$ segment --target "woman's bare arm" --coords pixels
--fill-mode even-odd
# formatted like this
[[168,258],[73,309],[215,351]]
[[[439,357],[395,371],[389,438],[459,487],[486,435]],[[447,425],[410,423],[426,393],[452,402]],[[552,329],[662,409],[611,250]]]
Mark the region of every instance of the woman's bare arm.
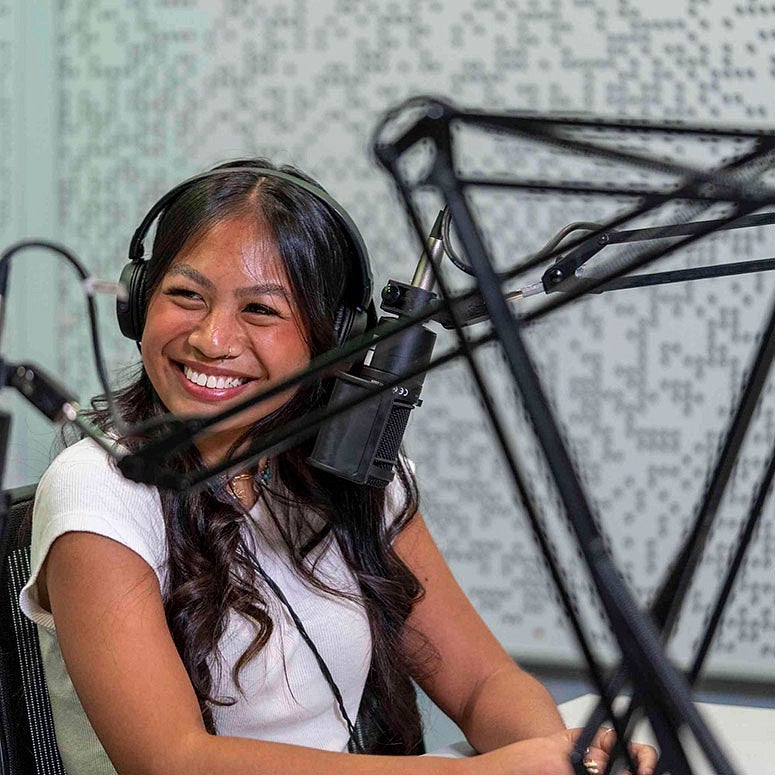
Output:
[[[470,775],[502,773],[544,773],[572,775],[569,757],[579,730],[566,730],[554,701],[542,685],[515,664],[483,622],[455,580],[421,517],[417,514],[396,540],[396,549],[425,586],[425,596],[411,613],[407,647],[414,648],[411,628],[429,640],[440,656],[435,673],[418,680],[424,690],[461,728],[474,748],[484,754],[470,760]],[[589,751],[600,771],[604,770],[614,737],[599,729]],[[656,751],[650,746],[633,744],[632,753],[638,767],[637,775],[652,775],[656,762]]]
[[[396,549],[425,587],[425,597],[415,608],[409,620],[410,627],[426,637],[441,656],[436,671],[428,678],[420,678],[420,685],[439,707],[459,725],[472,745],[482,753],[520,740],[547,736],[565,729],[554,701],[541,684],[518,667],[486,626],[454,578],[419,513],[396,539]],[[410,635],[409,648],[414,648]]]

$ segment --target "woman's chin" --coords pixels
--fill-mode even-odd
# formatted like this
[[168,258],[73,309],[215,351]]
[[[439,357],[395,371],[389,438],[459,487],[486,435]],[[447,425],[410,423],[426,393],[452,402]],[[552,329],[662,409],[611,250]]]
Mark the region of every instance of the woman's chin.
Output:
[[223,462],[230,455],[230,451],[247,430],[246,426],[233,427],[225,423],[221,423],[198,436],[195,442],[197,448],[204,461],[208,466]]

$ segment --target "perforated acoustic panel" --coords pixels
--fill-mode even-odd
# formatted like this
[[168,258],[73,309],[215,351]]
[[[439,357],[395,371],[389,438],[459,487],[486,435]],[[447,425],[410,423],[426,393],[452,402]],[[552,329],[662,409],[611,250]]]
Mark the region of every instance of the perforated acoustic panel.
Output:
[[[377,281],[410,279],[417,252],[387,179],[369,159],[369,135],[382,112],[413,93],[436,93],[468,106],[762,125],[771,120],[775,12],[769,3],[680,0],[641,3],[607,0],[477,0],[471,2],[306,0],[282,3],[244,0],[150,0],[120,4],[67,0],[56,7],[55,78],[59,88],[56,120],[51,130],[56,147],[57,231],[100,276],[117,277],[133,227],[154,199],[178,180],[221,160],[244,154],[263,154],[312,172],[350,209],[372,251]],[[643,601],[653,591],[689,521],[773,291],[770,276],[750,276],[599,296],[534,328],[530,341],[616,557]],[[552,661],[575,661],[576,653],[509,485],[464,367],[456,366],[428,376],[423,405],[411,423],[409,451],[417,463],[428,519],[458,578],[511,653]],[[775,653],[775,522],[770,504],[713,658],[714,671],[772,679]],[[475,199],[488,241],[504,265],[536,249],[572,219],[600,220],[628,204],[500,194]],[[675,653],[687,656],[727,561],[727,548],[773,434],[773,406],[762,410],[680,628]],[[534,475],[543,510],[590,626],[604,638],[576,556],[570,547],[551,492],[494,351],[483,355]],[[65,277],[58,286],[61,343],[58,366],[62,379],[85,395],[97,387],[83,365],[88,362],[79,290]],[[689,265],[772,255],[772,234],[762,229],[712,238],[673,263]],[[461,163],[503,172],[534,162],[537,175],[576,170],[573,159],[534,158],[481,137]],[[664,152],[707,165],[735,150],[673,145]],[[131,361],[136,355],[106,321],[107,350],[115,367]],[[10,99],[7,81],[0,73],[0,99]],[[0,220],[8,195],[0,191]]]

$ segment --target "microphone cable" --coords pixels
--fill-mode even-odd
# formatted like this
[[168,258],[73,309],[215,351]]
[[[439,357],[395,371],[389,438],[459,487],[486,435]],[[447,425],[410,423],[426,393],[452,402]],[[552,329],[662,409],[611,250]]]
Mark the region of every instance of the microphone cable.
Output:
[[[117,283],[97,279],[90,274],[76,256],[67,247],[54,242],[43,240],[23,240],[13,244],[0,255],[0,338],[4,327],[8,278],[10,267],[10,259],[21,250],[29,248],[40,248],[52,251],[73,266],[81,279],[81,284],[87,298],[87,306],[93,355],[98,378],[104,393],[107,406],[111,419],[119,433],[125,433],[127,427],[117,411],[108,379],[97,324],[97,311],[94,299],[97,292],[114,293],[119,296],[126,293],[124,288]],[[103,434],[82,418],[77,418],[74,422],[103,446],[107,449]]]
[[292,619],[300,635],[311,651],[326,682],[330,688],[341,713],[349,733],[348,750],[352,753],[365,754],[364,743],[360,732],[352,722],[346,709],[341,692],[332,675],[325,661],[298,615],[278,585],[264,569],[252,550],[243,544],[241,548],[249,561],[254,568],[284,607]]
[[[345,706],[342,694],[328,666],[302,621],[279,586],[263,567],[255,554],[247,545],[244,539],[240,541],[239,550],[266,584],[287,611],[302,638],[312,653],[321,672],[333,695],[349,733],[348,748],[349,753],[366,754],[365,745],[361,732],[351,719]],[[221,487],[210,485],[211,492],[219,500],[227,500],[249,523],[253,522],[250,512],[221,477]]]
[[[536,252],[526,257],[525,262],[533,261],[549,254],[571,233],[577,230],[595,231],[605,228],[602,224],[584,221],[577,221],[566,225],[550,238],[548,242]],[[459,254],[452,245],[451,234],[452,218],[448,207],[445,207],[442,221],[441,234],[442,245],[446,254],[454,265],[460,270],[474,277],[475,273],[471,267]],[[503,280],[509,279],[518,269],[518,265],[509,270],[501,276]]]

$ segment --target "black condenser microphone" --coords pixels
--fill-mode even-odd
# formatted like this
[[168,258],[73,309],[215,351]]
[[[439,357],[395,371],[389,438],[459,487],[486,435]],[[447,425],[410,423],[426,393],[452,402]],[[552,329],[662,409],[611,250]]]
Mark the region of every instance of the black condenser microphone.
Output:
[[[437,335],[421,324],[416,324],[376,344],[368,351],[362,364],[356,364],[348,372],[338,371],[328,408],[332,408],[364,398],[358,406],[330,419],[321,426],[309,461],[312,465],[353,482],[383,488],[392,480],[400,446],[412,408],[421,405],[420,394],[424,379],[424,369],[430,362]],[[381,309],[396,316],[380,318],[380,323],[418,314],[436,297],[431,260],[439,260],[443,252],[441,235],[442,213],[440,213],[428,238],[426,250],[421,257],[411,283],[406,284],[390,280],[383,290]],[[390,390],[374,393],[387,383],[416,372],[420,374],[401,381]]]

